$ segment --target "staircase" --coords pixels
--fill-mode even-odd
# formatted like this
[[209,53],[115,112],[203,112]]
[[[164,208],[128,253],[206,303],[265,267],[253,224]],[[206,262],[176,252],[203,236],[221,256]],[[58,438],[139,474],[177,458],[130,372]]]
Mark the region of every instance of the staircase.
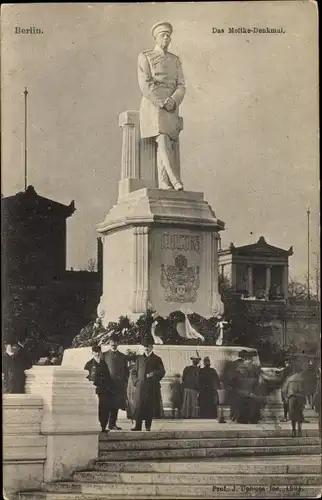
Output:
[[53,500],[155,499],[226,498],[315,498],[321,494],[321,442],[315,429],[303,430],[303,438],[291,438],[289,429],[250,429],[246,426],[240,426],[240,429],[197,430],[137,432],[120,431],[101,436],[98,460],[92,469],[75,472],[70,480],[44,484],[41,491],[27,491],[19,493],[18,500],[36,500],[40,499]]

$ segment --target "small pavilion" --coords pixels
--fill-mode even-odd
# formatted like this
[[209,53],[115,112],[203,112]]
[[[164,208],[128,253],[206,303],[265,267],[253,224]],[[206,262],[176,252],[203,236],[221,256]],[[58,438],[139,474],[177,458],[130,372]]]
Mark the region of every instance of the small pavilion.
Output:
[[257,242],[252,244],[236,247],[232,242],[227,249],[219,250],[219,274],[227,279],[233,292],[240,294],[242,299],[253,300],[278,301],[286,301],[288,297],[288,280],[289,258],[293,253],[293,246],[287,250],[270,245],[265,240],[262,235]]

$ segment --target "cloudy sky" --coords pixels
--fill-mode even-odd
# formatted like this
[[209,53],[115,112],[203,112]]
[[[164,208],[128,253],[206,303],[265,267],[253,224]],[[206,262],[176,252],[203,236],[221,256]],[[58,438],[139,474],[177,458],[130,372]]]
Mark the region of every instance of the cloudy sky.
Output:
[[[33,184],[40,195],[68,204],[74,198],[77,211],[68,221],[68,267],[81,268],[96,252],[95,224],[100,223],[117,199],[117,186],[120,176],[121,131],[118,126],[118,115],[126,109],[138,109],[140,100],[136,68],[138,52],[154,46],[149,29],[158,20],[169,20],[174,26],[171,50],[181,56],[188,91],[180,110],[185,122],[181,140],[182,175],[186,190],[202,191],[220,219],[225,221],[226,229],[222,234],[224,247],[232,241],[237,245],[251,243],[263,235],[270,244],[286,248],[294,245],[295,254],[291,259],[291,276],[300,278],[305,274],[307,263],[307,205],[311,207],[311,259],[318,250],[319,197],[318,157],[317,14],[313,2],[287,1],[254,2],[129,4],[45,4],[5,5],[2,11],[2,192],[5,197],[24,189],[23,137],[24,133],[24,86],[29,90],[29,111],[28,184]],[[286,34],[228,34],[229,27],[284,28]],[[15,35],[15,27],[27,28],[31,26],[42,29],[43,35]],[[213,28],[224,29],[226,33],[214,34]]]

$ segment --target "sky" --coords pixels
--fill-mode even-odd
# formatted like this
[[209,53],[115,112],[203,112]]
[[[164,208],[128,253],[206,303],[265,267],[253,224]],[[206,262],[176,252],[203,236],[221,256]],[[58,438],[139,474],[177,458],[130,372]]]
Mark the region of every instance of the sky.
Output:
[[[137,57],[140,51],[154,47],[150,26],[161,20],[171,21],[174,29],[170,50],[181,57],[188,92],[179,110],[185,122],[181,137],[181,174],[186,190],[202,192],[218,217],[227,224],[222,234],[222,246],[250,244],[263,235],[268,243],[286,249],[293,245],[295,254],[290,258],[290,276],[301,280],[307,271],[307,207],[310,206],[310,254],[313,274],[319,248],[318,95],[318,72],[317,9],[312,1],[254,1],[249,2],[175,3],[19,4],[2,6],[2,195],[8,196],[24,189],[24,87],[28,87],[28,181],[40,195],[68,205],[73,199],[77,210],[67,223],[67,267],[84,268],[89,258],[96,258],[96,224],[100,223],[117,200],[118,182],[120,178],[122,132],[118,125],[118,115],[126,110],[139,109],[140,95],[137,80]],[[253,27],[284,28],[285,34],[228,34],[228,28]],[[33,26],[44,32],[38,35],[16,34],[16,27],[28,28]],[[213,33],[213,28],[224,29],[225,33]]]

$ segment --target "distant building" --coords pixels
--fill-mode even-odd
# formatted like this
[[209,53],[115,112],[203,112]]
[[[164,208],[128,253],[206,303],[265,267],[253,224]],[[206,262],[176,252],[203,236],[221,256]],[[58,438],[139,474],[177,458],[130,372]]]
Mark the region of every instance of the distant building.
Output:
[[43,197],[37,194],[33,186],[29,186],[25,192],[20,192],[12,196],[6,197],[1,199],[2,227],[1,231],[2,239],[2,255],[5,281],[11,283],[42,283],[55,279],[61,279],[66,269],[66,221],[75,211],[74,200],[67,206]]
[[257,300],[286,300],[288,297],[288,278],[289,258],[293,253],[293,248],[286,250],[270,245],[266,241],[262,235],[257,242],[252,244],[236,247],[231,243],[228,249],[219,250],[219,271],[220,275],[227,278],[232,290],[245,298]]
[[73,200],[68,206],[38,195],[33,186],[29,186],[26,191],[1,199],[1,231],[2,253],[3,333],[5,337],[18,337],[22,339],[31,335],[45,339],[52,339],[66,347],[74,336],[90,321],[100,299],[102,283],[101,240],[98,241],[98,272],[78,271],[66,271],[66,220],[76,211]]
[[249,301],[248,313],[256,317],[262,317],[261,326],[273,337],[284,346],[301,342],[308,345],[312,343],[320,344],[320,304],[303,300],[296,303],[289,303],[288,296],[289,266],[289,257],[293,255],[293,246],[287,250],[270,245],[266,241],[262,235],[256,243],[237,247],[232,242],[227,249],[219,249],[219,275],[225,284],[229,286],[233,299],[229,307],[233,307],[235,312],[240,311],[241,315],[245,310],[245,301]]

